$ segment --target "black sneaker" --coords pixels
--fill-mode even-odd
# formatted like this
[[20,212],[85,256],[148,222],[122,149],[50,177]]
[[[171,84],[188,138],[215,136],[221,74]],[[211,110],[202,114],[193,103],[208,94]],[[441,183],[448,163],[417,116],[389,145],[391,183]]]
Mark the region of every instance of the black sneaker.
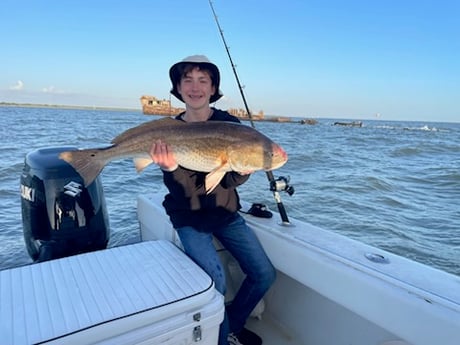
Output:
[[239,342],[244,345],[261,345],[262,343],[262,339],[255,333],[246,328],[243,328],[243,330],[239,332],[236,336]]
[[230,333],[227,338],[228,344],[229,345],[244,345],[238,339],[234,333]]

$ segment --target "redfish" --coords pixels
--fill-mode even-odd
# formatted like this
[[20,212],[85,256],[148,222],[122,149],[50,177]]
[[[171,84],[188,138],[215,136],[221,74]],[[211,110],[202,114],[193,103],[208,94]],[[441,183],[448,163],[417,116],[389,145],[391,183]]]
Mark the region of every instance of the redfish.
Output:
[[219,184],[225,173],[230,171],[243,172],[262,170],[269,171],[280,167],[285,164],[288,158],[283,148],[264,135],[253,128],[239,123],[218,121],[192,122],[188,123],[170,118],[163,119],[150,121],[129,129],[114,138],[111,146],[62,152],[59,157],[69,163],[82,177],[86,186],[90,185],[103,169],[111,161],[126,158],[133,158],[136,169],[139,173],[152,162],[149,152],[154,141],[160,140],[168,145],[172,150],[178,164],[187,169],[203,172],[207,172],[205,186],[208,194]]

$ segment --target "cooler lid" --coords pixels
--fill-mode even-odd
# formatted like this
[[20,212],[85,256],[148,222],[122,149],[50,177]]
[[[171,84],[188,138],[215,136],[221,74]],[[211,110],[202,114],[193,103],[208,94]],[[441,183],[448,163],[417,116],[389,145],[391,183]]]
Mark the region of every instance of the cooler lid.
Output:
[[[8,270],[0,271],[0,339],[7,344],[28,344],[45,342],[58,339],[96,327],[102,327],[106,333],[111,322],[116,320],[115,334],[146,325],[204,305],[214,297],[215,291],[211,278],[181,251],[168,241],[148,241],[69,257],[16,268]],[[143,312],[149,316],[142,318]]]

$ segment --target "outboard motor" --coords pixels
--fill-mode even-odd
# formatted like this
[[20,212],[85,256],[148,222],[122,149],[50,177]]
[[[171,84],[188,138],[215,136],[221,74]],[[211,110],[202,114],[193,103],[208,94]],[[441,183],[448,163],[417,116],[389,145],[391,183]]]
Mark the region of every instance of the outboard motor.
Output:
[[24,237],[28,253],[34,261],[39,262],[106,248],[110,234],[106,206],[101,183],[99,177],[85,189],[81,176],[66,162],[58,157],[60,152],[77,149],[73,147],[59,147],[34,150],[26,155],[21,181],[21,198],[23,229]]

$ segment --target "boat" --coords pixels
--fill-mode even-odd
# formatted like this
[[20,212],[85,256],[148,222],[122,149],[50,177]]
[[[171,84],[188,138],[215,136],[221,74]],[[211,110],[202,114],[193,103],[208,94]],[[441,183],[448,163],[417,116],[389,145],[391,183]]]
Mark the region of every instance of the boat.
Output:
[[[232,256],[216,241],[216,249],[225,264],[229,283],[227,296],[220,296],[209,277],[182,252],[180,240],[162,206],[163,193],[139,195],[137,202],[137,219],[126,220],[139,223],[140,242],[113,248],[95,250],[0,271],[0,337],[4,344],[200,344],[216,344],[219,324],[223,317],[224,304],[231,301],[244,276]],[[255,232],[277,270],[275,283],[252,313],[246,326],[263,337],[265,345],[442,345],[458,345],[460,338],[460,277],[425,265],[293,218],[288,221],[281,221],[278,213],[272,210],[273,218],[260,218],[246,213],[252,206],[251,201],[242,201],[242,215]],[[21,183],[21,196],[26,204],[40,193],[33,189],[42,186],[56,188],[55,180],[66,186],[73,182],[63,193],[79,202],[78,194],[84,192],[77,177],[56,176],[55,168],[49,182],[30,187],[26,177]],[[99,187],[87,193],[92,197]],[[46,175],[42,170],[36,179]],[[53,208],[43,210],[49,215]],[[49,191],[46,196],[59,194]],[[39,160],[35,154],[33,164]]]
[[338,121],[333,123],[334,126],[338,126],[355,127],[362,127],[362,121],[343,122]]
[[[279,213],[271,211],[275,215],[271,218],[259,218],[242,213],[250,227],[254,230],[277,270],[277,278],[274,285],[264,298],[263,307],[248,321],[248,327],[263,337],[265,345],[330,345],[345,344],[368,345],[433,345],[437,344],[450,345],[458,344],[460,339],[460,277],[436,269],[295,219],[288,224],[280,222]],[[161,194],[138,197],[138,216],[143,240],[165,239],[180,245],[177,235],[171,226],[163,208]],[[242,272],[236,273],[231,255],[217,245],[229,268],[228,272],[237,286],[241,279]],[[251,205],[244,203],[244,209],[248,210]]]
[[309,118],[306,119],[301,119],[299,122],[300,124],[315,125],[319,122],[315,119]]
[[148,115],[175,116],[186,110],[183,108],[173,107],[170,100],[162,99],[160,100],[153,96],[147,95],[143,95],[140,99],[142,107],[143,114]]

